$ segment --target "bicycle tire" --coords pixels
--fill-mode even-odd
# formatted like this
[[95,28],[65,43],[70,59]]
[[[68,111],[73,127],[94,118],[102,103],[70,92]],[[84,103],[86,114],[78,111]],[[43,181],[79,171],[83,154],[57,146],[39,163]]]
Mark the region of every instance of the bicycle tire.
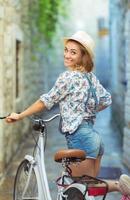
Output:
[[[13,200],[38,200],[38,187],[36,175],[33,167],[30,166],[32,166],[29,162],[28,160],[23,160],[19,166],[17,170],[14,182],[14,189],[13,196]],[[31,169],[31,173],[30,171]],[[27,183],[28,181],[28,185]],[[26,186],[26,190],[25,188]]]
[[62,200],[94,200],[96,199],[92,196],[87,196],[85,195],[84,197],[84,195],[79,189],[74,187],[72,187],[68,188],[65,192],[63,192]]
[[84,197],[80,190],[79,190],[76,188],[72,187],[68,189],[63,193],[64,195],[62,198],[62,200],[67,200],[65,199],[70,200],[84,200]]

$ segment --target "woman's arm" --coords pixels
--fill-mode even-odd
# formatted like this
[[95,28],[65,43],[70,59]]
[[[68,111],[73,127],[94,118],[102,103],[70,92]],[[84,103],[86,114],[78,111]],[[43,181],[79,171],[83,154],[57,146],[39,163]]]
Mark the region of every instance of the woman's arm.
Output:
[[40,101],[42,100],[37,100],[36,102],[29,107],[24,111],[19,114],[17,113],[11,113],[11,115],[10,115],[6,118],[6,122],[8,123],[12,123],[20,120],[23,119],[23,118],[31,115],[41,111],[45,109],[46,108],[44,102]]
[[6,122],[10,123],[23,119],[23,118],[31,115],[41,111],[45,109],[45,108],[50,109],[54,106],[53,105],[57,103],[67,95],[70,87],[70,82],[71,78],[66,75],[67,72],[63,73],[58,77],[58,78],[52,89],[46,94],[43,94],[40,98],[39,100],[38,100],[24,111],[19,114],[17,113],[13,113],[9,116],[6,118]]

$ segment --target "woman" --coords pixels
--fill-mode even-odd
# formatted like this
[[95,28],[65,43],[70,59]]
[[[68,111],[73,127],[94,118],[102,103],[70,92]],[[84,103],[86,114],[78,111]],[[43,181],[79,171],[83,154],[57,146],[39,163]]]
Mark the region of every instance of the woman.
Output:
[[[46,94],[43,94],[35,103],[19,114],[13,113],[5,120],[10,123],[20,120],[35,113],[39,112],[45,109],[45,108],[50,109],[52,108],[54,104],[59,103],[60,108],[61,120],[60,126],[62,132],[65,136],[67,141],[68,148],[81,149],[86,152],[86,160],[82,162],[78,166],[71,166],[72,170],[73,176],[79,176],[85,174],[95,177],[98,175],[100,167],[101,158],[103,154],[104,149],[102,141],[100,136],[93,128],[94,122],[96,118],[96,113],[108,107],[111,103],[111,95],[104,88],[96,77],[92,72],[94,66],[93,62],[94,52],[94,43],[91,37],[86,33],[82,31],[75,32],[75,34],[68,38],[64,38],[64,64],[68,69],[60,75],[52,89]],[[110,182],[109,187],[110,191],[119,191],[119,184],[116,182]]]

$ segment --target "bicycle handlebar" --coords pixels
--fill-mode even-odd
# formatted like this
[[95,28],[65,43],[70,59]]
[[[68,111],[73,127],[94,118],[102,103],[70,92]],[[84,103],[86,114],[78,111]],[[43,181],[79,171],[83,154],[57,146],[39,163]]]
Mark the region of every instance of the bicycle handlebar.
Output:
[[40,119],[35,119],[31,117],[32,121],[33,119],[34,124],[33,125],[33,129],[37,131],[43,130],[44,126],[45,128],[45,123],[49,122],[56,118],[56,117],[60,116],[60,114],[56,114],[50,118],[43,120],[45,119],[38,118]]
[[[60,116],[60,114],[56,114],[50,118],[43,120],[45,119],[36,119],[30,118],[33,119],[35,121],[40,121],[38,120],[45,122],[49,122],[56,118],[56,117]],[[0,119],[4,119],[10,115],[9,113],[8,115],[0,117]]]
[[61,114],[56,114],[50,118],[44,120],[42,119],[40,119],[44,122],[49,122],[56,118],[57,117],[61,116],[59,115]]
[[[45,123],[49,122],[56,118],[57,117],[61,116],[60,115],[59,113],[57,114],[56,114],[53,116],[49,118],[44,120],[45,119],[38,118],[40,119],[35,119],[32,117],[28,117],[34,122],[33,126],[33,129],[37,131],[38,131],[44,128],[45,127]],[[0,119],[4,119],[10,115],[9,113],[8,115],[0,117]]]

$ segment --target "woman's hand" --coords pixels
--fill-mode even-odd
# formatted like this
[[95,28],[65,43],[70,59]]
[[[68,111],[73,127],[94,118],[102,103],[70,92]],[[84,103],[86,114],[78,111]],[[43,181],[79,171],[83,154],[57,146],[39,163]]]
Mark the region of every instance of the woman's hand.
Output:
[[22,119],[23,118],[19,115],[21,114],[16,113],[12,113],[7,117],[6,117],[5,121],[8,123],[13,123]]

